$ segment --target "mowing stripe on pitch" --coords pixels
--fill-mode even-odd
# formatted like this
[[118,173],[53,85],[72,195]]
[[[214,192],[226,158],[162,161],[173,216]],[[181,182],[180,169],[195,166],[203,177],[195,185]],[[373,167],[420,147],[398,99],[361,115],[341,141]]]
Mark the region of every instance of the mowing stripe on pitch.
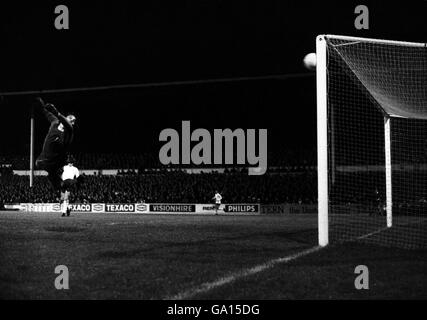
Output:
[[263,264],[258,265],[251,268],[245,269],[231,274],[227,276],[223,277],[211,282],[207,282],[202,284],[198,286],[169,297],[163,298],[166,300],[179,300],[191,298],[194,295],[207,292],[213,289],[235,281],[241,278],[252,275],[271,268],[276,265],[283,263],[286,263],[306,255],[310,254],[319,250],[324,247],[317,246],[312,248],[299,252],[295,254],[284,257],[274,259],[270,260]]

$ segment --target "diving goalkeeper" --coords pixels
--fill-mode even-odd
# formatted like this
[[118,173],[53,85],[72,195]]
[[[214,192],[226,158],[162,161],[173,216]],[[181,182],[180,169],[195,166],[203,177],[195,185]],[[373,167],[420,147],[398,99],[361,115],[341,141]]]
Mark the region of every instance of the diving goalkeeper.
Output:
[[66,164],[67,156],[67,152],[73,139],[74,132],[73,128],[75,124],[76,118],[74,115],[63,116],[52,104],[48,103],[45,104],[41,98],[37,98],[37,103],[39,107],[45,115],[50,124],[49,130],[45,139],[44,142],[42,151],[36,161],[36,168],[47,171],[49,180],[51,184],[56,192],[61,189],[62,181],[61,177],[64,165]]

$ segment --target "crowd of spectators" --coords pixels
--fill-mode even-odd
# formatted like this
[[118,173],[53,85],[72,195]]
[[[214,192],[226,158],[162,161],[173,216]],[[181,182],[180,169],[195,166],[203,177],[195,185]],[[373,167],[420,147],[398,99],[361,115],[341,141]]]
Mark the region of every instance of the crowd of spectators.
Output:
[[[311,172],[283,175],[276,174],[257,176],[249,176],[247,172],[209,173],[189,174],[182,171],[173,171],[144,174],[138,174],[131,172],[120,175],[88,175],[83,177],[83,184],[73,193],[71,201],[78,203],[128,203],[135,202],[158,203],[211,203],[214,192],[218,190],[222,195],[225,203],[282,203],[287,202],[314,203],[316,199],[316,174]],[[42,176],[35,176],[33,188],[29,187],[28,176],[21,176],[10,174],[2,174],[0,178],[0,203],[41,202],[53,202],[58,201],[57,196],[53,191],[46,177]]]
[[[106,169],[130,169],[153,168],[160,168],[165,166],[160,163],[157,153],[148,152],[146,153],[80,153],[72,154],[79,169],[93,169],[97,170]],[[296,150],[290,149],[277,149],[273,152],[268,152],[268,164],[269,168],[307,167],[316,165],[316,153],[315,149],[300,149]],[[0,164],[10,164],[14,170],[29,170],[29,155],[0,155]]]
[[[315,152],[311,150],[302,150],[298,151],[286,150],[282,152],[269,153],[267,174],[260,176],[249,176],[246,168],[227,168],[221,173],[214,172],[190,174],[184,171],[185,168],[162,166],[159,161],[158,155],[149,153],[137,154],[126,153],[118,154],[95,153],[73,154],[76,166],[81,170],[98,170],[113,169],[118,170],[117,175],[84,175],[84,182],[72,195],[72,201],[82,203],[128,203],[135,202],[158,203],[210,203],[216,189],[222,194],[225,203],[273,203],[294,202],[313,203],[317,201],[316,192],[316,181]],[[29,170],[28,156],[20,156],[0,155],[0,163],[2,167],[0,174],[0,203],[9,203],[32,202],[37,203],[58,201],[58,195],[54,193],[46,177],[42,176],[34,176],[34,186],[30,189],[28,176],[16,175],[12,170]]]
[[[151,153],[131,154],[133,153],[116,153],[112,154],[106,153],[75,153],[73,156],[80,169],[95,169],[99,170],[104,169],[136,168],[143,167],[149,168],[158,167],[160,163],[155,155]],[[29,155],[0,155],[0,164],[10,164],[14,170],[29,170]]]

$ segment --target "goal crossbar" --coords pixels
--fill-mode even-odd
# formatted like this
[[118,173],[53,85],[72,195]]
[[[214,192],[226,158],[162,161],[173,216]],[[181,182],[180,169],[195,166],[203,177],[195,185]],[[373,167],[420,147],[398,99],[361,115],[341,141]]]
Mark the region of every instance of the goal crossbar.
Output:
[[372,43],[381,44],[396,45],[400,45],[410,47],[427,47],[427,43],[415,42],[399,41],[395,40],[377,39],[371,38],[355,37],[351,36],[335,35],[326,34],[324,35],[320,35],[317,37],[326,38],[332,38],[337,40],[341,40],[358,42],[362,41],[366,43],[368,42]]

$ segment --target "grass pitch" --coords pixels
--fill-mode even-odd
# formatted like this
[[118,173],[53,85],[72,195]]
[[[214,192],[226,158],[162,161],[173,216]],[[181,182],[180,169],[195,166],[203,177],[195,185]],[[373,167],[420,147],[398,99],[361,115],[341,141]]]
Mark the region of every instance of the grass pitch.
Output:
[[[148,215],[126,214],[104,214],[82,213],[63,218],[53,213],[34,213],[0,212],[0,299],[161,299],[172,297],[228,275],[312,248],[317,243],[317,221],[315,215],[269,216]],[[314,299],[427,298],[427,250],[406,250],[353,242],[329,247],[286,263],[276,265],[255,274],[235,279],[223,285],[197,292],[188,299]],[[354,268],[361,264],[367,265],[370,272],[370,290],[356,290],[354,286]],[[66,265],[69,270],[69,290],[56,290],[54,284],[57,275],[54,271],[57,265]]]

